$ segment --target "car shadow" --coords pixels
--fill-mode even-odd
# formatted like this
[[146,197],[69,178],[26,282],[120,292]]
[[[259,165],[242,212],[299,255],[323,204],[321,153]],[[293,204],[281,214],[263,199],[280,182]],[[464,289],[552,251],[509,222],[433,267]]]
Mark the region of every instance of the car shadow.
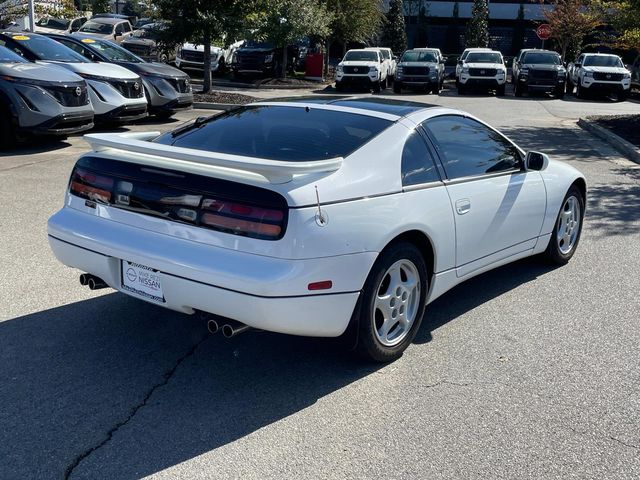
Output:
[[10,149],[4,149],[0,150],[0,157],[31,155],[50,152],[63,149],[71,145],[63,139],[52,137],[33,137],[27,141],[16,146]]
[[[0,478],[51,478],[64,476],[73,467],[83,478],[95,478],[96,472],[81,470],[90,466],[81,459],[96,446],[109,444],[91,453],[91,459],[101,464],[100,478],[140,478],[165,469],[225,445],[309,407],[326,396],[378,371],[382,365],[365,363],[335,348],[336,341],[288,336],[261,332],[248,332],[230,341],[206,333],[204,321],[196,317],[179,314],[115,293],[0,322],[0,396],[2,427],[0,434]],[[525,260],[483,275],[444,295],[430,306],[415,343],[423,344],[432,340],[432,331],[483,303],[536,278],[551,269],[535,260]]]

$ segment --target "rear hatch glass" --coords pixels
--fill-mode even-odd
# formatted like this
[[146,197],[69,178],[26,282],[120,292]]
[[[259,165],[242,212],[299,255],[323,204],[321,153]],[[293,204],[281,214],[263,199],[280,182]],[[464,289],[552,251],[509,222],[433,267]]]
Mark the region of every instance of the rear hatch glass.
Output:
[[160,136],[154,142],[199,150],[282,161],[311,161],[347,156],[391,125],[391,121],[372,116],[311,107],[263,106],[245,106],[186,126]]

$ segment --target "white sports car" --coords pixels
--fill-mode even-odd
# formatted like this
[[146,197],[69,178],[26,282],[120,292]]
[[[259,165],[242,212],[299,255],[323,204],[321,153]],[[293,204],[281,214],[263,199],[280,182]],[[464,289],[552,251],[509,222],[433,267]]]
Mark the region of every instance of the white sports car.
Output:
[[543,254],[555,262],[566,263],[577,249],[585,210],[586,182],[578,170],[533,151],[527,154],[499,132],[464,112],[416,103],[374,98],[314,99],[255,103],[210,117],[202,117],[169,133],[94,134],[85,136],[94,150],[80,157],[72,173],[64,207],[50,218],[48,228],[50,247],[61,262],[84,272],[80,281],[92,288],[110,287],[137,298],[181,312],[203,312],[223,324],[226,337],[250,327],[295,335],[335,337],[354,332],[359,353],[379,362],[397,358],[412,341],[420,325],[426,305],[460,282],[493,268],[530,255]]

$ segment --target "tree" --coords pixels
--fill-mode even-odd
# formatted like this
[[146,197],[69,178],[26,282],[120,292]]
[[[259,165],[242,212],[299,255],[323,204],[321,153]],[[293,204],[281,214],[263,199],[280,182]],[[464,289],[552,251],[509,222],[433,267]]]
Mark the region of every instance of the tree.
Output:
[[138,5],[131,0],[126,0],[122,9],[122,14],[126,15],[130,17],[139,16],[141,15],[141,10]]
[[226,47],[238,39],[244,30],[247,17],[253,4],[248,0],[226,0],[222,2],[214,2],[210,0],[158,0],[158,5],[160,17],[171,20],[166,27],[159,31],[161,45],[168,48],[186,42],[200,43],[204,47],[203,92],[208,93],[211,88],[211,46],[213,41],[218,41]]
[[250,16],[250,22],[252,26],[251,36],[256,39],[270,41],[277,47],[282,49],[282,58],[280,68],[280,77],[286,76],[287,66],[287,46],[305,37],[327,38],[331,32],[329,26],[333,17],[327,9],[326,5],[317,0],[258,0],[258,7]]
[[489,12],[487,0],[474,0],[472,10],[472,16],[468,23],[465,38],[465,45],[470,48],[477,47],[488,47],[489,43],[489,27],[488,29]]
[[526,29],[524,4],[520,3],[513,34],[512,45],[512,52],[515,53],[519,52],[520,50],[524,48],[525,38],[525,27]]
[[109,0],[91,0],[91,6],[92,12],[93,14],[100,13],[110,12],[111,8]]
[[640,0],[619,0],[609,1],[601,0],[599,3],[605,17],[616,33],[609,41],[614,47],[625,49],[640,51]]
[[[77,11],[73,0],[54,0],[47,2],[34,2],[34,13],[36,19],[47,16],[66,17],[75,16]],[[28,2],[17,0],[15,1],[9,1],[5,2],[0,5],[0,20],[7,23],[28,16]]]
[[550,26],[551,34],[551,38],[556,41],[560,50],[563,61],[567,56],[567,54],[573,55],[578,53],[582,47],[583,41],[587,34],[591,33],[597,28],[603,24],[603,19],[600,11],[594,3],[582,0],[552,0],[549,7],[543,8],[543,13],[545,20]]
[[386,17],[382,31],[382,39],[383,45],[390,48],[395,54],[400,55],[407,49],[407,40],[404,17],[403,4],[403,0],[390,0],[389,9],[386,15]]
[[382,24],[384,17],[381,8],[381,0],[325,0],[326,9],[333,15],[329,25],[330,33],[327,37],[327,53],[333,41],[343,43],[345,50],[348,43],[353,42],[366,43],[378,33]]
[[454,4],[452,14],[452,19],[451,23],[447,26],[446,35],[445,46],[447,53],[457,53],[460,47],[459,42],[459,3],[457,0]]

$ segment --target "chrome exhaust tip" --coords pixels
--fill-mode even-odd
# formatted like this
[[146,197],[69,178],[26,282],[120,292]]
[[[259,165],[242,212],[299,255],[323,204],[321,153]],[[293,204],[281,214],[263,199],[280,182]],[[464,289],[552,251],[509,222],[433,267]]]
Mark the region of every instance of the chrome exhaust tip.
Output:
[[222,328],[222,332],[225,338],[229,339],[238,335],[252,328],[247,325],[238,322],[234,324],[225,324]]
[[207,328],[209,332],[209,333],[214,334],[218,332],[220,328],[218,322],[215,320],[211,319],[207,321]]
[[105,288],[108,286],[103,280],[99,278],[92,275],[91,275],[87,282],[87,284],[90,290],[95,290]]

